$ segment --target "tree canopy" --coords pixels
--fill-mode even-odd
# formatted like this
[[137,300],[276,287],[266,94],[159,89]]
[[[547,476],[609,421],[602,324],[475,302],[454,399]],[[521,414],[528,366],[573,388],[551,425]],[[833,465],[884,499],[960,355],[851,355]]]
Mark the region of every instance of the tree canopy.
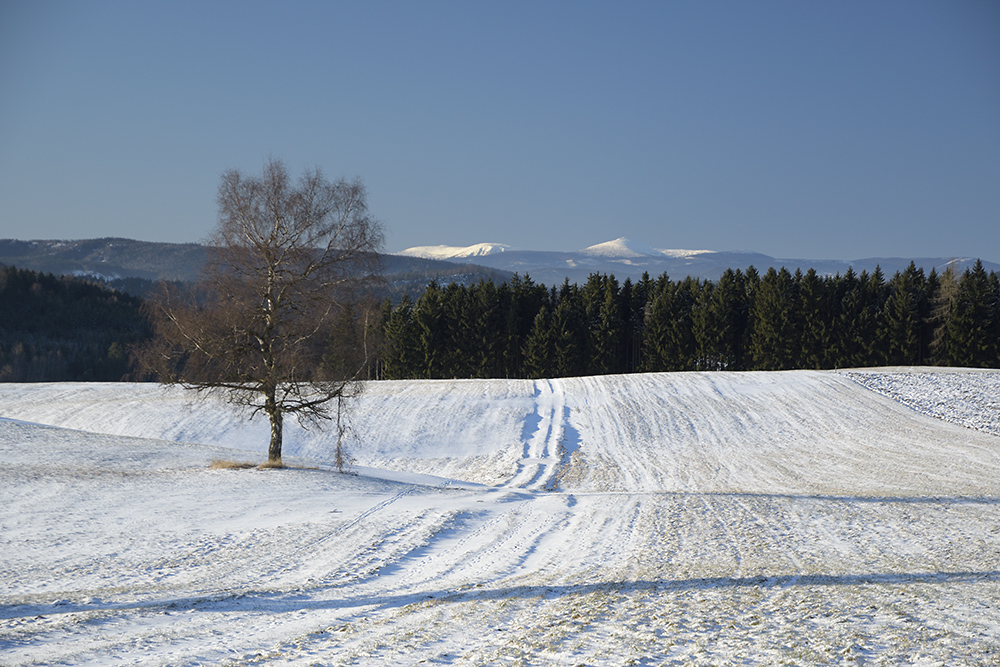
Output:
[[366,365],[367,315],[364,292],[378,276],[378,252],[383,241],[381,224],[369,216],[365,189],[361,181],[327,181],[319,170],[307,172],[294,183],[281,161],[270,160],[260,176],[248,176],[234,170],[223,173],[219,189],[219,224],[209,243],[211,252],[204,279],[191,291],[166,286],[148,307],[157,337],[141,356],[159,376],[197,389],[221,392],[231,403],[267,415],[272,428],[268,460],[278,464],[281,459],[283,417],[291,413],[308,422],[331,418],[346,398],[359,389],[357,381]]

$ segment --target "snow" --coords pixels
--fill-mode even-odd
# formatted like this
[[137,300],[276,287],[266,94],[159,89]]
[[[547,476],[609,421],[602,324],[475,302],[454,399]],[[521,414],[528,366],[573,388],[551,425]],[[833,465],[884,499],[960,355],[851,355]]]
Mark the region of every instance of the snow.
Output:
[[[711,250],[671,249],[660,249],[659,252],[666,256],[674,258],[689,258],[698,255],[716,253],[716,251]],[[733,251],[729,254],[734,254],[743,251]]]
[[[621,237],[614,240],[593,245],[578,251],[580,255],[610,259],[634,259],[655,257],[688,258],[696,255],[715,252],[707,250],[659,249],[641,242]],[[395,254],[439,260],[466,259],[494,255],[515,250],[512,246],[498,243],[481,243],[469,246],[460,246],[438,245],[410,247]]]
[[0,664],[245,665],[520,664],[524,665],[995,664],[1000,658],[1000,417],[997,373],[882,368],[878,371],[654,374],[529,381],[422,381],[370,383],[353,412],[355,476],[330,471],[330,433],[286,423],[286,470],[214,470],[212,459],[263,461],[268,438],[265,421],[246,423],[216,398],[197,398],[178,388],[123,384],[0,384]]
[[674,258],[688,258],[696,255],[715,252],[710,250],[659,249],[644,243],[622,237],[614,240],[594,245],[580,251],[582,254],[607,258],[630,259],[663,256]]
[[920,369],[905,369],[895,372],[872,372],[860,370],[849,374],[851,378],[868,388],[895,399],[917,411],[964,426],[985,431],[1000,436],[1000,371],[976,371],[972,382],[966,372],[955,369],[951,373],[929,372],[920,373]]
[[625,258],[632,258],[654,256],[662,253],[651,246],[641,242],[628,239],[624,237],[620,237],[614,240],[587,247],[579,252],[583,254],[602,257]]
[[406,249],[395,254],[417,257],[428,259],[446,260],[479,257],[501,253],[514,249],[510,246],[497,243],[481,243],[464,247],[443,245],[429,246],[419,246]]

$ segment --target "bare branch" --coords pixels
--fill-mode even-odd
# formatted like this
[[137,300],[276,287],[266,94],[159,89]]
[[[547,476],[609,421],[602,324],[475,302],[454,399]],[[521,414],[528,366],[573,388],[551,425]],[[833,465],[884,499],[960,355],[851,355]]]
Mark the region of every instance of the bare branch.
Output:
[[383,242],[382,225],[368,215],[365,187],[359,180],[328,182],[317,168],[293,183],[281,161],[268,160],[260,177],[247,176],[233,169],[222,174],[218,193],[219,223],[210,240],[212,252],[203,283],[189,292],[166,284],[149,312],[157,332],[156,343],[144,355],[148,369],[163,378],[198,390],[223,393],[232,404],[267,414],[273,427],[269,459],[280,458],[281,425],[286,412],[310,421],[331,418],[327,403],[350,396],[367,363],[367,349],[351,352],[348,347],[366,344],[355,333],[367,315],[355,305],[379,273],[377,253]]

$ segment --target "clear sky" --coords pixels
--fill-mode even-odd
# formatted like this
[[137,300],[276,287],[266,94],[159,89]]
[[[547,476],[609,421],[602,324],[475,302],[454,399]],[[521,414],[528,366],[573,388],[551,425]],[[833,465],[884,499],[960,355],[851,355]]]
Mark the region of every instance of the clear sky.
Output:
[[779,257],[854,259],[875,256],[976,256],[1000,262],[1000,1],[988,0],[552,2],[210,1],[137,2],[0,0],[0,238],[73,239],[113,236],[176,242],[203,240],[216,224],[216,192],[223,169],[258,172],[269,155],[283,160],[294,174],[318,165],[329,178],[360,176],[368,186],[371,212],[385,222],[390,252],[416,245],[499,242],[533,250],[573,250],[622,236],[663,248],[753,250]]

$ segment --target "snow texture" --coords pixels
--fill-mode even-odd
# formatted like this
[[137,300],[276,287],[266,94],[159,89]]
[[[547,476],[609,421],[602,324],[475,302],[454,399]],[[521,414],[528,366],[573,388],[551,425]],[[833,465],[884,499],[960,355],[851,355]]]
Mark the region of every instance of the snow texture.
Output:
[[886,368],[875,372],[674,373],[526,381],[422,381],[370,383],[353,413],[355,475],[330,470],[331,434],[286,423],[286,470],[210,470],[212,459],[261,462],[268,443],[266,422],[246,422],[217,398],[197,398],[176,387],[120,384],[0,384],[0,665],[354,665],[417,664],[486,665],[983,665],[1000,663],[1000,413],[996,405],[998,373]]
[[966,427],[1000,435],[1000,372],[979,371],[971,374],[955,370],[951,373],[929,372],[920,373],[917,369],[905,369],[897,372],[875,372],[861,371],[849,373],[850,377],[865,387],[894,399],[921,413],[949,421]]

